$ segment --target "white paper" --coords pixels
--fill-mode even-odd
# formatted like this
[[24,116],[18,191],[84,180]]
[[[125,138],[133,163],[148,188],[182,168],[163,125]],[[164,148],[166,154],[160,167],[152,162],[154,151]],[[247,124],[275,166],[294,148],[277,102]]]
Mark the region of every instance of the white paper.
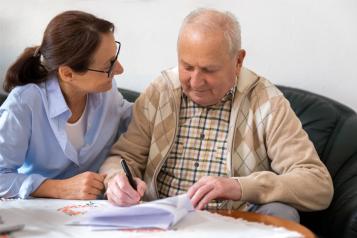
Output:
[[70,223],[70,225],[79,225],[96,227],[95,230],[116,229],[150,228],[168,229],[175,224],[190,212],[194,211],[194,209],[189,198],[186,194],[181,195],[158,200],[127,207],[109,206],[111,207],[103,208],[93,209],[80,219],[77,220]]

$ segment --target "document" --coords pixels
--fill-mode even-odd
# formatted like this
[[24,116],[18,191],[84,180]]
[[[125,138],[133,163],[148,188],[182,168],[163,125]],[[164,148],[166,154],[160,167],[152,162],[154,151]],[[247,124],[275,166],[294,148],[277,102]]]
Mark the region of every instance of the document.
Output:
[[181,195],[144,203],[127,207],[109,206],[109,207],[93,209],[91,210],[79,219],[71,222],[69,225],[86,226],[90,226],[95,230],[131,229],[148,228],[156,228],[165,230],[169,229],[189,213],[195,211],[187,194]]

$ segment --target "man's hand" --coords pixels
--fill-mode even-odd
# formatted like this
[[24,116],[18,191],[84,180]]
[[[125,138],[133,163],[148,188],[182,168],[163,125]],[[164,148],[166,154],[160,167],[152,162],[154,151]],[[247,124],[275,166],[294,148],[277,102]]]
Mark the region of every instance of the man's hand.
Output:
[[47,197],[65,199],[74,199],[89,200],[96,199],[98,195],[102,195],[104,188],[103,180],[104,182],[105,175],[101,175],[97,173],[91,172],[85,172],[69,178],[62,180],[55,180],[49,179],[45,181],[30,195],[36,197]]
[[241,187],[238,181],[234,179],[225,177],[219,177],[207,176],[202,178],[190,187],[188,191],[188,196],[190,197],[192,204],[195,208],[200,210],[204,208],[208,203],[214,199],[231,200],[241,200]]
[[139,178],[134,178],[137,184],[137,190],[134,190],[129,183],[128,179],[127,179],[126,175],[122,174],[119,174],[114,177],[108,182],[107,195],[109,202],[115,205],[124,206],[128,206],[136,204],[138,204],[141,198],[144,194],[146,190],[147,187],[144,181],[143,181]]

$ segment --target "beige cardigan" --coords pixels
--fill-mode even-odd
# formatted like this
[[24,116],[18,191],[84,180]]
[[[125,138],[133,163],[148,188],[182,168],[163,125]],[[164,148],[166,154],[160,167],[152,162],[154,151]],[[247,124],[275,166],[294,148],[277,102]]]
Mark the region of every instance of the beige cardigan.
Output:
[[[277,201],[287,203],[303,211],[319,210],[328,207],[332,199],[333,193],[333,187],[331,178],[325,166],[320,160],[312,143],[309,139],[300,122],[291,108],[289,103],[279,90],[272,83],[243,67],[238,78],[237,89],[233,102],[228,135],[227,172],[229,176],[237,178],[241,185],[242,193],[241,201],[226,201],[226,207],[243,209],[246,202],[261,204]],[[148,189],[145,194],[145,200],[156,200],[158,196],[156,181],[159,172],[173,145],[177,130],[180,99],[182,93],[177,68],[164,71],[140,96],[134,105],[132,121],[128,129],[113,146],[110,155],[99,171],[108,175],[106,181],[121,171],[120,158],[125,159],[135,175],[143,179],[148,184]]]

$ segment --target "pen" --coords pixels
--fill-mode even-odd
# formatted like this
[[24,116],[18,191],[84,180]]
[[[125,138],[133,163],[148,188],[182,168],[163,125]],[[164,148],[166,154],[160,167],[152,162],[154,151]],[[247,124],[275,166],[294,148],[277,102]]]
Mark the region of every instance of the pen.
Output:
[[125,160],[123,158],[121,161],[121,164],[128,179],[130,185],[136,190],[137,188],[137,184],[135,180],[134,180],[129,168],[127,165]]

